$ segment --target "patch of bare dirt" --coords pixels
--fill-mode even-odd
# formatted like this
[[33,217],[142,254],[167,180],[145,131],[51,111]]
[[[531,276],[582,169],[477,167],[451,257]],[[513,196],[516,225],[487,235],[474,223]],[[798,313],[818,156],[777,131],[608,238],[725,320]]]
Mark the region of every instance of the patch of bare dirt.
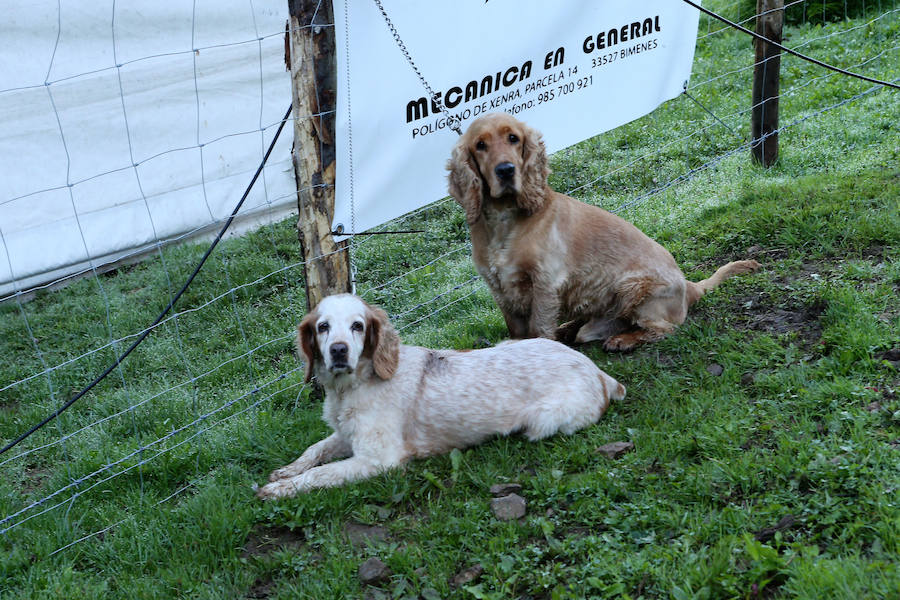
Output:
[[247,599],[260,600],[268,598],[275,594],[275,586],[274,582],[268,579],[257,579],[250,588],[245,596]]
[[882,262],[885,256],[886,247],[879,244],[873,244],[864,249],[860,253],[862,258],[876,262]]
[[875,358],[879,360],[886,361],[891,364],[895,368],[900,369],[900,347],[885,351],[875,354]]
[[793,309],[776,308],[770,312],[763,312],[754,315],[748,325],[751,329],[781,333],[786,333],[792,331],[802,331],[819,334],[814,336],[816,340],[822,332],[818,320],[824,310],[824,305],[814,305],[807,307],[800,307]]
[[828,306],[820,301],[810,305],[804,305],[789,299],[787,304],[774,305],[767,293],[762,292],[751,296],[739,297],[734,298],[735,312],[739,319],[735,324],[737,328],[778,334],[797,333],[804,347],[809,347],[817,343],[821,337],[822,329],[820,318]]
[[242,557],[262,557],[279,550],[299,550],[305,546],[305,537],[302,532],[293,530],[285,526],[267,527],[263,525],[256,525],[249,534],[243,548]]
[[23,482],[21,488],[21,492],[26,495],[30,494],[42,488],[50,476],[51,472],[49,468],[33,466],[29,466],[25,468]]

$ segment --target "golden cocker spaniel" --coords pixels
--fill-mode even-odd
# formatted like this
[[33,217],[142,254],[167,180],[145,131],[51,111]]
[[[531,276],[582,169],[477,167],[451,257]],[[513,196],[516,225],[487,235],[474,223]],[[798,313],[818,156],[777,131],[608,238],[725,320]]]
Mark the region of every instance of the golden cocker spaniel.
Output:
[[[503,314],[512,338],[545,337],[580,343],[603,339],[606,350],[629,350],[641,343],[661,339],[684,321],[688,307],[728,277],[760,268],[755,260],[733,261],[719,268],[712,277],[699,282],[687,281],[669,252],[630,223],[606,211],[553,191],[548,184],[549,167],[544,144],[539,133],[506,113],[491,113],[472,122],[453,150],[448,166],[449,192],[464,209],[471,235],[474,263],[490,289]],[[558,330],[562,320],[572,320]]]

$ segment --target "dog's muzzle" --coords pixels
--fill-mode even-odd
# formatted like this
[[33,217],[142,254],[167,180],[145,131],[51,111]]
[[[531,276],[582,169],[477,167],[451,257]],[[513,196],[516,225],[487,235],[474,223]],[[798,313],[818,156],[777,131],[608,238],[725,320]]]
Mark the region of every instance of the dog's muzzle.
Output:
[[331,361],[331,366],[329,370],[333,372],[348,372],[352,371],[348,361],[349,349],[348,344],[341,342],[337,342],[332,344],[329,350]]
[[502,162],[495,166],[494,171],[496,179],[496,189],[492,184],[492,195],[498,198],[505,195],[518,193],[516,178],[516,168],[514,164],[510,162]]
[[515,174],[515,165],[509,162],[505,162],[497,165],[494,169],[495,174],[500,182],[507,184],[511,182]]

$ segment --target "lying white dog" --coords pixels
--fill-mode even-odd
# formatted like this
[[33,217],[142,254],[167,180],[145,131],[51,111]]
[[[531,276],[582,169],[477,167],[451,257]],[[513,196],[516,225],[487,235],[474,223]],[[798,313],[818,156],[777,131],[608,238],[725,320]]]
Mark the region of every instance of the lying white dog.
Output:
[[299,324],[297,343],[306,360],[306,381],[314,374],[325,390],[324,419],[335,433],[308,448],[296,461],[271,473],[270,482],[258,490],[257,495],[265,499],[289,496],[315,488],[337,486],[401,465],[412,458],[433,455],[477,444],[492,436],[521,431],[532,441],[561,432],[568,434],[597,421],[613,399],[624,399],[625,388],[583,355],[555,341],[541,338],[507,342],[492,348],[465,352],[402,345],[385,312],[352,295],[343,294],[327,297]]

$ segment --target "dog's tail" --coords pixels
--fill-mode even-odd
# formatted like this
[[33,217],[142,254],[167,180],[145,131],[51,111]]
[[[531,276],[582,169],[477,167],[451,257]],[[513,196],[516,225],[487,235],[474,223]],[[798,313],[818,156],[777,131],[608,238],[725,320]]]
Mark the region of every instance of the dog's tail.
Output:
[[607,396],[607,400],[624,400],[626,393],[626,388],[620,383],[618,381],[601,370],[600,375],[601,384]]
[[706,292],[715,288],[726,279],[738,274],[755,271],[760,268],[760,264],[754,260],[742,260],[730,262],[720,268],[710,277],[704,280],[697,282],[687,281],[687,300],[688,306],[692,305],[698,300],[705,295]]

